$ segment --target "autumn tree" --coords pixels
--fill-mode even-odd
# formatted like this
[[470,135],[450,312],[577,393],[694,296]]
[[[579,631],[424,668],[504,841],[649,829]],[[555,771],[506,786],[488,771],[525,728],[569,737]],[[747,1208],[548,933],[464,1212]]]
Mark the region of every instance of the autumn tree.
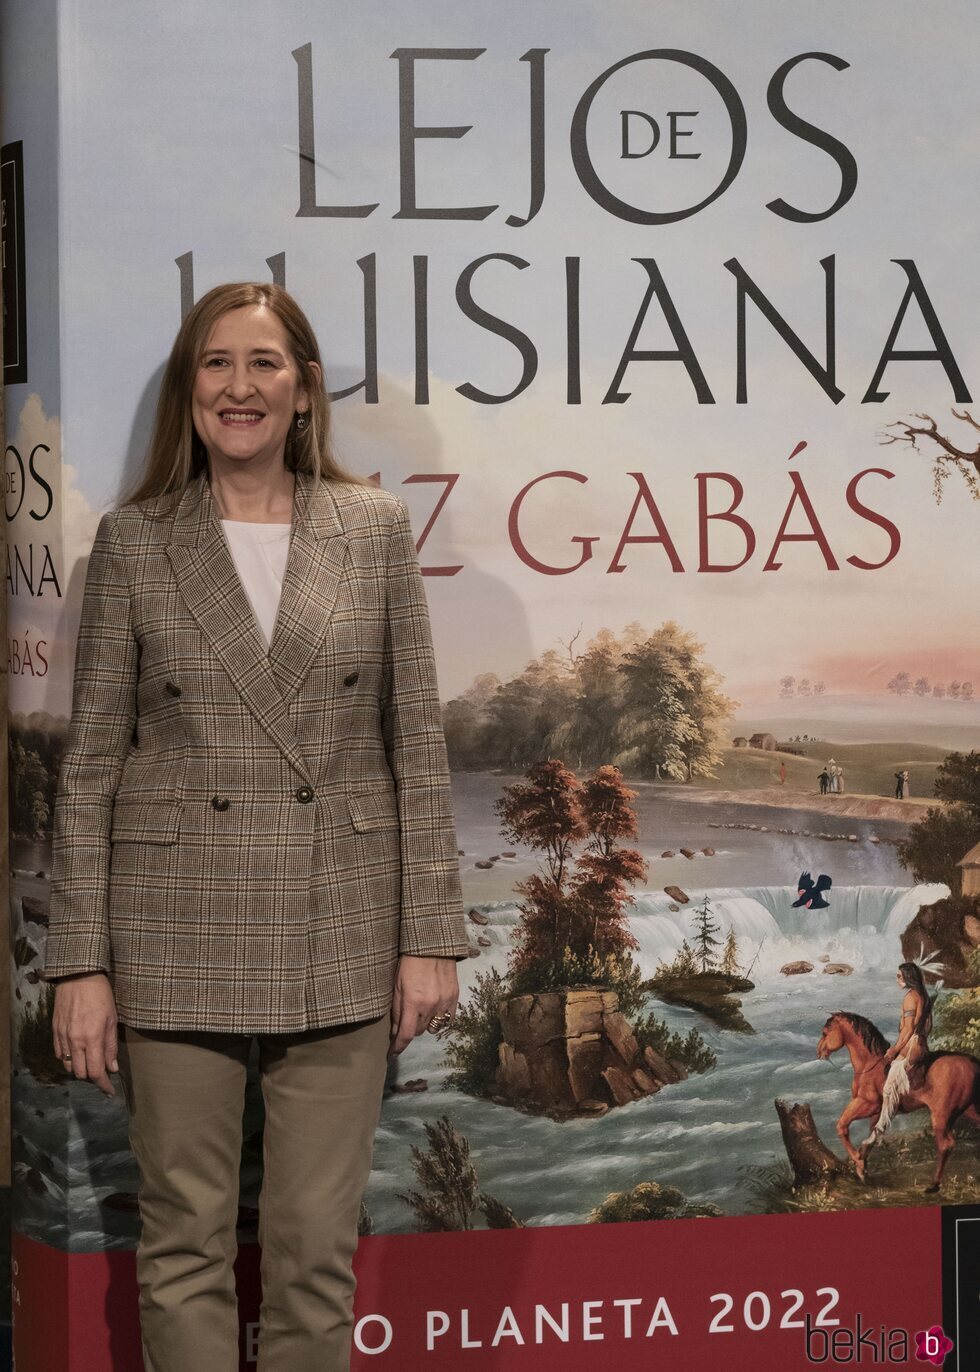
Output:
[[582,789],[582,809],[588,836],[583,853],[577,857],[575,874],[570,884],[570,896],[575,908],[575,936],[569,945],[575,953],[590,948],[601,958],[639,947],[628,926],[627,907],[633,903],[628,888],[646,876],[647,865],[636,848],[618,846],[623,840],[636,838],[638,834],[636,815],[630,802],[639,794],[627,788],[618,767],[608,765],[598,768]]
[[740,968],[738,960],[738,944],[734,926],[730,926],[723,949],[721,958],[720,969],[725,975],[735,977],[740,976]]
[[[494,807],[501,820],[501,833],[512,842],[524,844],[542,855],[544,868],[516,886],[521,914],[510,963],[513,977],[529,987],[537,976],[546,981],[567,956],[584,963],[590,958],[628,958],[628,951],[637,946],[627,923],[628,886],[645,876],[646,866],[637,850],[619,846],[620,839],[637,837],[636,819],[630,803],[637,793],[625,787],[618,767],[602,766],[583,784],[559,759],[549,759],[528,769],[525,782],[509,786]],[[584,850],[575,857],[575,845],[584,843]]]

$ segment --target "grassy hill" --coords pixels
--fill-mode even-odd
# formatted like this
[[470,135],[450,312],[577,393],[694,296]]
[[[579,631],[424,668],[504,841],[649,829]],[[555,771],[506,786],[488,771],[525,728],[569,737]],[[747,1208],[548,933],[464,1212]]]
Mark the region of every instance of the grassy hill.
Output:
[[844,770],[844,793],[894,797],[896,771],[907,769],[910,775],[911,796],[916,799],[931,798],[937,768],[947,755],[946,749],[918,743],[892,742],[847,744],[823,741],[818,743],[793,743],[786,745],[802,751],[805,756],[751,749],[729,748],[715,778],[696,778],[694,785],[715,790],[748,790],[779,785],[780,761],[786,765],[786,787],[795,791],[819,793],[818,774],[831,757]]

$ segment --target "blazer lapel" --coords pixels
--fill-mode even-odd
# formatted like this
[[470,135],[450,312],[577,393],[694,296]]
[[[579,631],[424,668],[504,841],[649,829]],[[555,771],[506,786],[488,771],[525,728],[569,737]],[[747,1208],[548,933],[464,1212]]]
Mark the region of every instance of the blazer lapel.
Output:
[[284,701],[288,703],[298,692],[324,639],[346,562],[348,542],[340,523],[335,504],[322,482],[314,497],[312,489],[312,476],[303,472],[296,474],[293,528],[276,621],[268,655],[268,661]]
[[335,506],[323,484],[313,498],[311,475],[296,473],[292,532],[276,625],[268,654],[264,645],[222,531],[204,471],[187,485],[176,510],[167,551],[181,596],[208,643],[258,722],[308,782],[315,780],[308,760],[301,750],[287,706],[300,687],[325,636],[345,562],[347,543]]

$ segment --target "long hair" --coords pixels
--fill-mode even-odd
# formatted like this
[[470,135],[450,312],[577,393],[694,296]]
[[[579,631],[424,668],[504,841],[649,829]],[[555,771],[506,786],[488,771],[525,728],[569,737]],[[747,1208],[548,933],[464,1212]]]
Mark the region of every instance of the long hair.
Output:
[[[317,483],[323,478],[371,485],[370,479],[345,470],[334,456],[331,441],[331,408],[323,377],[323,367],[317,340],[307,317],[293,297],[281,286],[256,281],[221,284],[203,295],[185,317],[176,336],[164,372],[146,461],[134,487],[121,503],[131,503],[172,493],[179,494],[207,465],[207,451],[192,421],[191,399],[195,378],[205,349],[216,323],[227,311],[249,306],[264,306],[278,318],[286,333],[291,354],[310,402],[306,425],[301,431],[292,426],[286,441],[284,461],[287,470],[309,472]],[[309,364],[319,365],[319,376]]]
[[921,968],[915,962],[903,962],[898,969],[901,973],[908,989],[918,992],[922,999],[922,1009],[916,1022],[913,1032],[927,1036],[932,1027],[932,1000],[927,989]]

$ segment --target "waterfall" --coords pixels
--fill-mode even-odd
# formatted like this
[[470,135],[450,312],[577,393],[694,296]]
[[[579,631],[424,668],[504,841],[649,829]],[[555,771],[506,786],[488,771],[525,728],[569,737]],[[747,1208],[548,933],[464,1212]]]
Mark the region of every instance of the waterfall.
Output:
[[[663,891],[637,892],[628,924],[640,947],[633,955],[645,978],[652,976],[661,961],[669,962],[678,952],[683,940],[693,941],[695,908],[706,894],[722,940],[734,928],[743,967],[758,955],[753,974],[755,979],[776,975],[785,962],[828,955],[855,968],[877,968],[901,960],[900,936],[920,909],[949,895],[949,887],[934,882],[913,887],[832,887],[827,910],[793,909],[798,890],[794,887],[688,889],[689,903],[681,906]],[[503,975],[519,913],[514,903],[503,901],[474,907],[488,919],[487,925],[470,925],[471,941],[483,938],[482,957],[461,965],[464,982],[493,966]]]

